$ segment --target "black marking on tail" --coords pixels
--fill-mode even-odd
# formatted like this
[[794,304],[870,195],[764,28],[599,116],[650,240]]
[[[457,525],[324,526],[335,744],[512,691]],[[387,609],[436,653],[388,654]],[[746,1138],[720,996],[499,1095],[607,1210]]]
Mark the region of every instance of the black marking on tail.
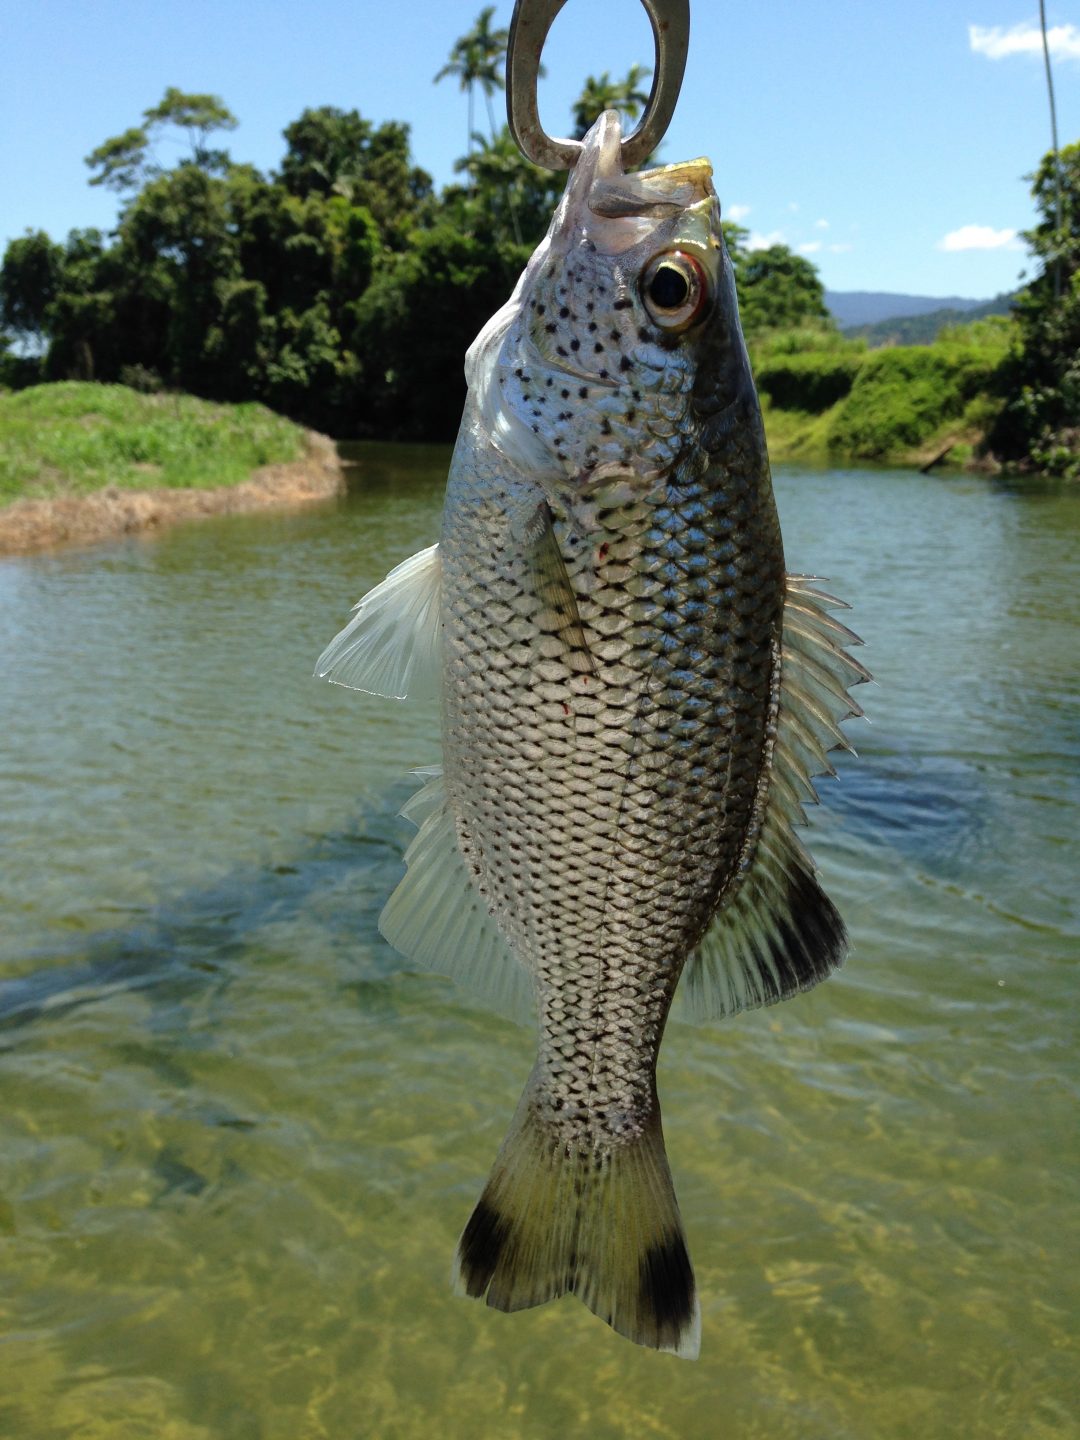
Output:
[[677,1341],[692,1321],[694,1310],[695,1280],[683,1236],[675,1232],[647,1250],[641,1263],[640,1276],[640,1295],[644,1312],[655,1316],[658,1333]]
[[759,967],[767,1003],[815,985],[841,963],[847,947],[846,929],[838,912],[813,875],[800,868],[791,878],[786,905],[776,916],[778,934],[769,941],[772,962],[779,977],[779,987],[769,965]]
[[478,1202],[464,1230],[459,1247],[460,1269],[467,1295],[474,1298],[482,1296],[493,1276],[510,1229],[506,1220],[482,1198]]

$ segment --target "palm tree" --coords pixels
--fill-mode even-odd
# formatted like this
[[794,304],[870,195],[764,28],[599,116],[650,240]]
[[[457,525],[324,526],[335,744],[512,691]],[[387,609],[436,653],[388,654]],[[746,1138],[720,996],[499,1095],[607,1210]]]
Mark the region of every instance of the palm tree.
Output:
[[641,82],[651,74],[651,70],[635,62],[622,81],[612,82],[609,72],[605,71],[598,77],[588,76],[583,89],[573,107],[575,138],[582,140],[591,126],[604,110],[613,109],[629,119],[634,119],[648,101],[648,92],[641,90]]
[[[1040,18],[1051,119],[1052,149],[1056,185],[1055,204],[1055,229],[1057,233],[1057,243],[1061,244],[1062,215],[1061,178],[1054,93],[1045,15],[1045,0],[1040,0]],[[1054,271],[1054,289],[1055,299],[1060,298],[1061,289],[1060,270],[1060,260],[1055,258]]]
[[491,22],[496,8],[492,5],[482,9],[472,30],[455,42],[448,62],[434,78],[434,84],[449,76],[455,76],[468,97],[468,127],[467,158],[471,158],[474,137],[473,104],[474,85],[479,84],[485,97],[492,140],[496,133],[491,98],[494,91],[504,87],[503,71],[508,32],[505,28],[492,29]]

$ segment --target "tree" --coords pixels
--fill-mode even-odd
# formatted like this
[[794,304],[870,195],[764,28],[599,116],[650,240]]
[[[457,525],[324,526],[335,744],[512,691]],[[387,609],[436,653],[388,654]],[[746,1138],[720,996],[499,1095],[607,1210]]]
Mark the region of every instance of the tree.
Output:
[[648,92],[641,89],[641,83],[651,74],[651,70],[635,62],[622,80],[613,82],[607,70],[598,77],[588,76],[581,93],[573,105],[574,137],[579,140],[583,139],[593,124],[605,110],[613,109],[628,120],[634,120],[648,102]]
[[[1040,22],[1051,123],[1051,152],[1054,158],[1055,172],[1055,206],[1056,226],[1060,231],[1062,223],[1062,187],[1058,154],[1058,136],[1055,99],[1045,12],[1045,0],[1040,0]],[[1061,283],[1060,266],[1055,259],[1053,266],[1054,288],[1055,298],[1061,295]]]
[[747,231],[727,221],[723,223],[725,240],[733,266],[743,329],[747,333],[817,324],[831,329],[833,322],[824,300],[824,288],[814,266],[806,259],[793,253],[787,246],[779,244],[756,250],[745,249]]
[[143,123],[105,141],[85,158],[86,165],[97,172],[90,180],[90,185],[103,185],[121,192],[135,190],[165,170],[153,153],[152,144],[170,125],[184,132],[191,145],[191,164],[210,173],[222,173],[230,162],[226,151],[209,148],[208,139],[215,130],[233,130],[238,122],[219,98],[208,94],[190,94],[169,86],[159,103],[143,112]]
[[47,334],[49,311],[59,290],[63,267],[63,250],[43,231],[30,232],[10,242],[6,250],[0,274],[0,323],[27,339],[40,341]]
[[353,110],[346,112],[335,107],[325,106],[307,110],[283,132],[288,147],[278,175],[284,187],[299,198],[341,196],[353,204],[366,208],[375,219],[385,243],[398,250],[407,243],[410,230],[432,195],[431,177],[411,163],[408,125],[391,121],[376,127]]
[[538,168],[523,157],[506,125],[490,142],[480,134],[474,135],[475,147],[470,155],[455,162],[455,170],[467,173],[470,180],[467,228],[479,235],[489,230],[499,239],[535,245],[545,232],[563,186],[563,175]]
[[363,431],[385,437],[436,440],[451,439],[459,423],[465,396],[463,361],[466,349],[491,314],[504,303],[528,257],[527,249],[465,234],[448,223],[417,232],[407,253],[389,256],[356,306],[356,322],[349,348],[365,362]]
[[472,30],[457,40],[452,48],[449,61],[436,75],[433,83],[439,83],[443,78],[456,77],[468,98],[467,160],[471,155],[474,136],[473,105],[473,89],[478,83],[483,92],[487,108],[491,138],[495,139],[496,130],[491,99],[494,90],[504,88],[503,72],[508,35],[507,29],[492,30],[491,22],[496,7],[488,6],[481,11]]
[[1014,306],[1020,331],[1020,352],[1004,367],[1001,378],[1005,404],[987,443],[993,452],[1007,462],[1080,479],[1080,141],[1047,153],[1030,181],[1040,223],[1023,235],[1041,268]]

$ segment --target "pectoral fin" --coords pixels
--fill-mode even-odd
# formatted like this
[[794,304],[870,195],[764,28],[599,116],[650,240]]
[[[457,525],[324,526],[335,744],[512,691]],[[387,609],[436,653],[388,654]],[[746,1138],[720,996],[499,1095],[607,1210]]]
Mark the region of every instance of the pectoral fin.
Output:
[[524,524],[522,536],[526,557],[536,592],[553,618],[552,629],[564,644],[568,666],[577,673],[594,673],[596,664],[588,649],[576,598],[555,532],[550,507],[544,500]]
[[848,943],[841,917],[818,883],[813,864],[793,828],[806,822],[804,804],[818,799],[812,777],[833,771],[827,752],[851,747],[839,726],[843,719],[863,713],[846,688],[869,679],[869,672],[849,655],[844,646],[862,643],[826,611],[841,603],[815,589],[806,577],[788,576],[782,639],[780,699],[763,818],[744,870],[721,899],[720,908],[685,968],[679,992],[684,1019],[708,1020],[771,1003],[815,985],[842,962]]
[[433,693],[438,680],[441,619],[441,572],[438,544],[411,556],[389,573],[384,581],[366,594],[354,609],[354,618],[327,646],[316,664],[315,675],[352,689],[393,698],[403,698]]

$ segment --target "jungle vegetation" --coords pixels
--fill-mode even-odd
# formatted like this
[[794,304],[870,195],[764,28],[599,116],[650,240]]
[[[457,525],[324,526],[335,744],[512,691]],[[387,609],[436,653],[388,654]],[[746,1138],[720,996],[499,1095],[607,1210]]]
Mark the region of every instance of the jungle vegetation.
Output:
[[[550,218],[564,181],[522,159],[505,125],[497,125],[493,96],[501,86],[506,32],[493,29],[489,6],[434,80],[456,80],[468,96],[468,131],[455,182],[438,191],[411,154],[408,124],[329,106],[310,107],[285,129],[281,164],[268,175],[232,157],[223,141],[238,122],[219,97],[170,89],[130,129],[101,143],[86,158],[91,183],[117,191],[121,204],[115,231],[74,230],[62,242],[33,230],[9,243],[0,268],[0,382],[12,388],[60,380],[118,382],[144,392],[179,390],[213,401],[255,402],[337,436],[445,440],[453,437],[465,397],[461,358],[478,329],[506,297]],[[1008,319],[961,327],[933,344],[874,351],[837,335],[815,267],[782,245],[751,251],[746,231],[725,222],[746,331],[780,451],[795,437],[793,453],[891,458],[931,442],[949,425],[1013,463],[1077,472],[1080,399],[1080,144],[1045,156],[1033,180],[1041,221],[1026,237],[1040,269]],[[607,106],[633,119],[644,100],[647,71],[636,65],[622,80],[590,76],[571,116],[578,135]],[[474,129],[476,91],[485,101],[487,132]]]

